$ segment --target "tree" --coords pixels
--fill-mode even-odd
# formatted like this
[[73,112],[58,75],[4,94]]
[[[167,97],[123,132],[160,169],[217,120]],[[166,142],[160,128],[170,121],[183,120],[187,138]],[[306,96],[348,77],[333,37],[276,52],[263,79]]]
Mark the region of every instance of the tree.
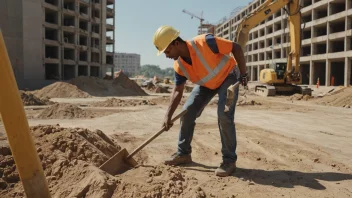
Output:
[[152,65],[146,64],[148,65],[143,65],[140,70],[139,75],[143,75],[148,78],[153,78],[155,76],[162,78],[167,77],[173,77],[174,72],[173,68],[170,68],[162,69],[157,65]]

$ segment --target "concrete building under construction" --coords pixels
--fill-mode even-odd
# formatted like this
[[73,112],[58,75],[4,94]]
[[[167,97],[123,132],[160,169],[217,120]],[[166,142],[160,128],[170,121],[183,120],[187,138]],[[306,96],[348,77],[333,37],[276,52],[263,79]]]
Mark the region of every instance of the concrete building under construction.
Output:
[[114,68],[114,32],[115,0],[0,0],[0,25],[13,69],[20,88],[36,89],[59,80],[68,80],[80,75],[102,77],[108,69]]
[[[337,0],[333,1],[325,0],[301,0],[302,26],[302,41],[300,65],[302,76],[303,84],[315,85],[319,77],[320,85],[331,86],[333,79],[333,85],[342,85],[347,86],[352,84],[352,74],[351,70],[352,54],[352,0]],[[285,9],[281,10],[259,24],[250,31],[249,38],[246,48],[247,71],[250,75],[252,81],[258,81],[260,70],[268,68],[271,63],[278,62],[285,62],[289,51],[289,30],[287,24],[287,15]],[[247,6],[240,9],[216,27],[215,34],[221,37],[232,40],[234,39],[234,33],[241,20],[249,13],[266,1],[264,0],[257,0],[252,2]]]

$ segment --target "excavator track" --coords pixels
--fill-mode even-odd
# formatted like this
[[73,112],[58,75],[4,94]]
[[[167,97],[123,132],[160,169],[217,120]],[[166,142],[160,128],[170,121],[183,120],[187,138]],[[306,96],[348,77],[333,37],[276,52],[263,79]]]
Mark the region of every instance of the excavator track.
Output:
[[299,94],[306,95],[312,95],[312,88],[311,90],[308,86],[294,85],[257,85],[255,88],[255,93],[258,95],[266,97],[270,96],[274,96],[278,94],[287,95]]
[[259,85],[255,87],[255,93],[258,95],[266,97],[271,96],[275,96],[276,94],[276,90],[274,86],[266,85]]

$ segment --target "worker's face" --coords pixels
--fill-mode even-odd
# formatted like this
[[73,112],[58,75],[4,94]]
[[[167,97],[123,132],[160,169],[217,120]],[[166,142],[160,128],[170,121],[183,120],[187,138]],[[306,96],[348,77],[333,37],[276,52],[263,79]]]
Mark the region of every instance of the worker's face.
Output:
[[180,42],[176,41],[175,42],[170,44],[166,49],[164,52],[167,58],[168,58],[172,59],[177,60],[180,55],[178,54],[180,54],[179,51],[179,43]]

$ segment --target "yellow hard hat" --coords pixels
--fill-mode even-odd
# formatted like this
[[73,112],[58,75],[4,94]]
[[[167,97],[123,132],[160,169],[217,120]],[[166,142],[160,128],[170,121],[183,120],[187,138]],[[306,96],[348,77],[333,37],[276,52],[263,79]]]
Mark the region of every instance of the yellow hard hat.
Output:
[[170,26],[165,25],[160,27],[159,27],[154,34],[153,41],[154,44],[158,50],[157,55],[158,55],[162,54],[172,41],[176,39],[180,34],[180,32],[172,27]]

